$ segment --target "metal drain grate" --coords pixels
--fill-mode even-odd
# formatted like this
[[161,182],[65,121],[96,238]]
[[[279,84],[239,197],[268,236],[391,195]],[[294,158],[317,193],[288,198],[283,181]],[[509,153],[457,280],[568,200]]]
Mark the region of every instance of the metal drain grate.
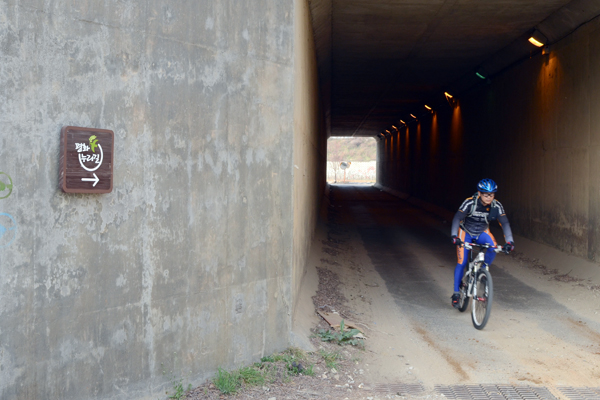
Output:
[[397,394],[402,396],[405,395],[414,395],[423,393],[425,389],[422,385],[418,384],[374,384],[370,386],[373,391],[384,394]]
[[543,387],[517,386],[495,385],[464,385],[448,386],[436,385],[434,390],[451,400],[558,400],[551,394],[549,390]]
[[573,400],[600,400],[600,387],[595,388],[583,387],[575,388],[577,387],[558,387],[561,393],[563,393],[568,399]]

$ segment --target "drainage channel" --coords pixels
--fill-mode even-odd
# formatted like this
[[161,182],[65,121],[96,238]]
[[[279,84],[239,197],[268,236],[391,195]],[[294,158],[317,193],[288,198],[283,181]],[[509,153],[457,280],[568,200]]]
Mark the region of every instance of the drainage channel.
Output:
[[570,400],[600,400],[600,387],[595,388],[583,387],[579,388],[573,387],[558,387],[558,390]]
[[542,387],[520,386],[494,385],[465,385],[445,386],[437,385],[435,388],[436,392],[443,394],[446,398],[454,400],[546,400],[558,400],[548,389]]
[[[546,387],[523,386],[497,385],[454,385],[450,386],[440,385],[435,385],[435,391],[450,400],[559,400]],[[375,384],[371,386],[371,390],[380,394],[389,394],[403,396],[417,395],[425,393],[425,388],[419,384]],[[569,387],[563,386],[555,388],[562,394],[561,398],[571,400],[600,400],[600,387],[595,388],[585,387]]]

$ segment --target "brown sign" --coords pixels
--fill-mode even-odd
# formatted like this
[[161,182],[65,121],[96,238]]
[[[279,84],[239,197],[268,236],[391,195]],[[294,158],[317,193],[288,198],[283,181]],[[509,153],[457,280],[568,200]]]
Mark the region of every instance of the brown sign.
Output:
[[60,165],[60,173],[59,184],[63,191],[69,193],[108,193],[112,191],[113,183],[114,132],[109,130],[68,126],[62,128],[61,134]]

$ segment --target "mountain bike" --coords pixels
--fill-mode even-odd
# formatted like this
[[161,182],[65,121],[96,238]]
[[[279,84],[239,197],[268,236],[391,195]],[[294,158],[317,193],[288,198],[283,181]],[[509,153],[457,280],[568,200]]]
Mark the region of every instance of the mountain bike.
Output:
[[[459,311],[464,312],[468,308],[469,302],[469,298],[471,298],[471,316],[474,327],[479,330],[483,329],[487,323],[490,315],[493,298],[493,281],[488,267],[484,267],[485,252],[489,249],[493,249],[496,253],[503,252],[508,253],[503,248],[489,244],[463,243],[463,246],[470,250],[470,260],[462,279],[459,290],[460,295],[458,303],[458,307]],[[475,256],[472,248],[479,247],[479,253]]]

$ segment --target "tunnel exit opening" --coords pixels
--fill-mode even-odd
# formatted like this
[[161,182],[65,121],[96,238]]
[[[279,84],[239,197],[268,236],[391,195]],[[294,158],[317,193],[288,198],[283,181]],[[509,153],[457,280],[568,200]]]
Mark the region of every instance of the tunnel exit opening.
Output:
[[370,137],[330,137],[327,143],[327,182],[331,184],[348,184],[352,185],[361,184],[374,184],[376,181],[377,148],[375,139]]

